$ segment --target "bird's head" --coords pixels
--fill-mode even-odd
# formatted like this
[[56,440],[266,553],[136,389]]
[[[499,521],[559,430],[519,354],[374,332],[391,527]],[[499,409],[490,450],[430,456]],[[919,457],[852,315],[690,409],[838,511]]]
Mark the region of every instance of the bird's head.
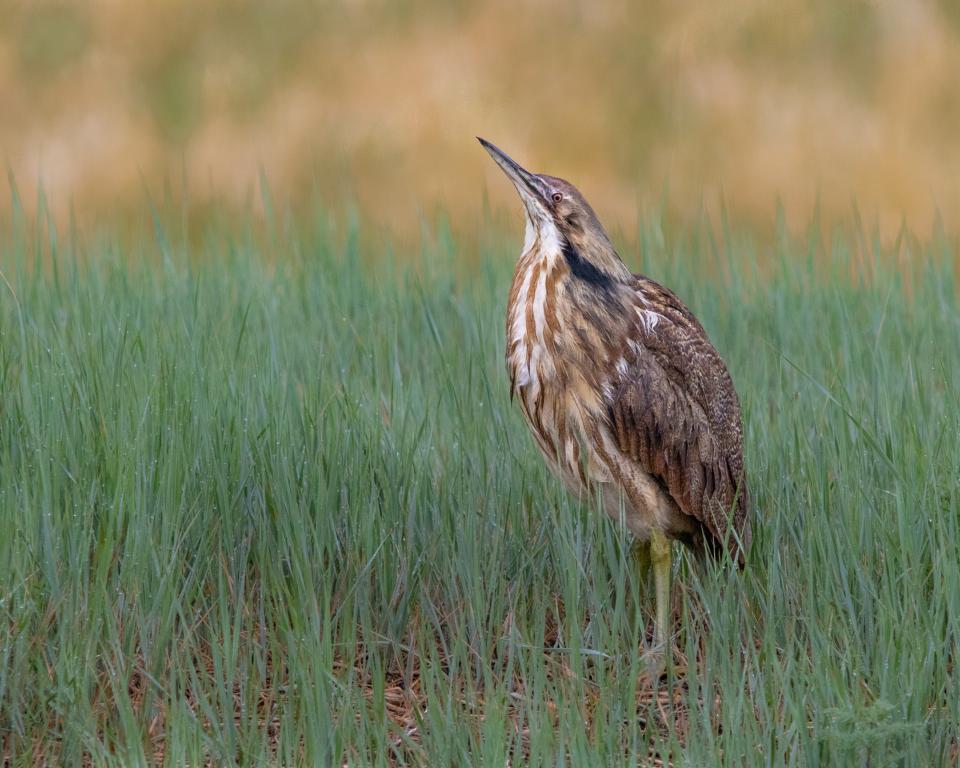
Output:
[[570,261],[579,259],[588,273],[598,272],[600,277],[623,280],[629,279],[630,273],[614,249],[607,234],[592,208],[573,184],[557,177],[529,172],[493,144],[479,137],[479,141],[515,186],[525,208],[527,227],[525,251],[536,241],[543,247],[552,242]]

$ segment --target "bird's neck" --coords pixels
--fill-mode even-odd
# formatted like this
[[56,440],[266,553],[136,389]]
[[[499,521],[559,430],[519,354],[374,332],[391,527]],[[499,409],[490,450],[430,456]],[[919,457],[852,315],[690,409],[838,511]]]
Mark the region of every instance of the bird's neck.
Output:
[[565,241],[564,237],[551,219],[533,221],[528,215],[526,222],[524,243],[520,262],[542,261],[552,263],[554,259],[562,255],[563,246]]
[[574,229],[564,234],[564,254],[574,273],[594,282],[629,283],[633,275],[619,256],[605,232],[601,229],[594,231],[586,231]]
[[[528,229],[523,252],[518,262],[508,300],[506,329],[507,335],[507,362],[513,389],[520,390],[525,401],[535,402],[543,382],[559,378],[575,386],[583,377],[579,367],[583,360],[599,360],[607,354],[605,338],[628,317],[622,310],[624,293],[630,290],[619,272],[615,277],[586,260],[556,228],[543,226]],[[614,252],[614,256],[623,273],[630,274]]]
[[630,282],[632,275],[617,253],[605,232],[601,228],[596,231],[587,231],[576,229],[562,232],[551,218],[533,219],[528,215],[526,219],[525,236],[521,262],[529,264],[535,261],[542,261],[544,267],[552,267],[554,260],[561,258],[565,260],[573,279],[582,279],[597,285],[606,282]]

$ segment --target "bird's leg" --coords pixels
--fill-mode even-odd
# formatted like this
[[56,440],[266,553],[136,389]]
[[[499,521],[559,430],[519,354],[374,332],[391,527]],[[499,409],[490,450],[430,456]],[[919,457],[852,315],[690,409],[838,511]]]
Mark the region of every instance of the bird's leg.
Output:
[[656,598],[656,623],[655,644],[665,648],[669,639],[670,594],[671,560],[671,545],[669,540],[662,531],[655,530],[651,532],[650,551],[654,575]]
[[647,568],[652,565],[654,576],[656,599],[656,614],[654,640],[653,646],[645,650],[642,655],[644,665],[642,676],[645,686],[660,679],[667,668],[670,607],[671,544],[662,532],[653,529],[650,541],[645,544]]

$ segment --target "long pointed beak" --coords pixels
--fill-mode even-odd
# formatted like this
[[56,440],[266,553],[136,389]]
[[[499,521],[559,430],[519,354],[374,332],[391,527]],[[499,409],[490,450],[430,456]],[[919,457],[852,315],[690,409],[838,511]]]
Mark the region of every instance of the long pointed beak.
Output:
[[548,203],[550,192],[545,182],[536,175],[526,170],[496,146],[482,138],[476,138],[513,183],[529,211],[531,206],[546,214],[549,210]]

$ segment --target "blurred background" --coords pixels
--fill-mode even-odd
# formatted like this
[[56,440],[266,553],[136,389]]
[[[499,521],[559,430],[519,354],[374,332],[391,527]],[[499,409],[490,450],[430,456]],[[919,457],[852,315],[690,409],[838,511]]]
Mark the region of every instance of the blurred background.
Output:
[[[490,138],[528,167],[574,180],[610,226],[628,231],[645,212],[668,209],[681,216],[725,208],[732,219],[762,227],[774,220],[779,205],[790,227],[803,228],[818,209],[821,223],[850,220],[855,204],[865,224],[892,238],[904,223],[921,237],[940,225],[955,233],[960,221],[960,3],[956,0],[664,0],[660,2],[532,0],[400,3],[375,0],[180,1],[98,0],[63,2],[0,0],[0,156],[15,178],[26,209],[34,208],[41,184],[56,217],[109,223],[143,211],[146,197],[163,193],[186,197],[198,218],[212,202],[243,213],[260,210],[259,180],[265,176],[276,199],[293,207],[317,200],[402,236],[414,235],[442,209],[455,230],[475,226],[482,207],[516,207],[512,192],[473,137]],[[9,211],[11,188],[3,184],[0,206]]]

